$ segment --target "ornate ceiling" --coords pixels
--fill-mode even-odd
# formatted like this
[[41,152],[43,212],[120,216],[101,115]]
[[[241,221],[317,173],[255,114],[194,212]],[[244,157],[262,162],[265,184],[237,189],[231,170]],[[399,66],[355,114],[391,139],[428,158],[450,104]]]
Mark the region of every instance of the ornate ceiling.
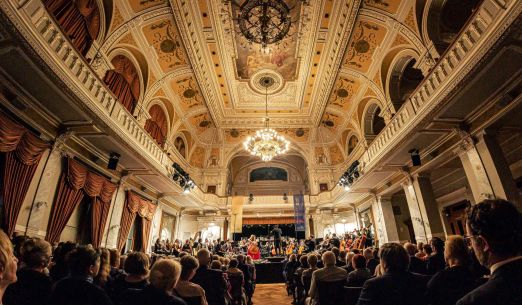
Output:
[[426,53],[417,19],[423,13],[416,11],[415,1],[385,0],[311,0],[307,6],[296,0],[285,0],[290,7],[293,24],[289,36],[278,45],[270,45],[271,54],[262,54],[257,46],[247,47],[237,28],[236,14],[239,6],[244,0],[147,0],[114,1],[113,8],[103,8],[112,15],[101,49],[108,57],[122,53],[133,58],[139,67],[144,95],[141,108],[146,109],[159,103],[169,116],[169,143],[181,135],[186,142],[188,149],[187,161],[196,167],[203,168],[211,166],[224,167],[233,156],[241,152],[241,142],[263,124],[265,101],[264,89],[259,86],[259,79],[264,76],[271,76],[276,83],[269,93],[269,111],[272,127],[292,140],[293,152],[301,155],[311,167],[337,165],[348,162],[347,139],[353,135],[360,139],[359,145],[365,145],[363,130],[365,111],[370,103],[378,103],[383,111],[382,116],[388,120],[396,110],[389,100],[386,87],[391,62],[399,52],[410,52],[417,55]]

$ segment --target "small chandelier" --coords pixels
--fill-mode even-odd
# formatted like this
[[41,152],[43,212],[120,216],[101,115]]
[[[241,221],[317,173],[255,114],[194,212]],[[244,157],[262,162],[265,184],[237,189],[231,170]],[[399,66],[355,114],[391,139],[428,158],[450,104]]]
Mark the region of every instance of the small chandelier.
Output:
[[267,49],[268,45],[281,41],[289,32],[292,22],[290,14],[290,9],[286,3],[282,0],[246,0],[241,6],[238,18],[239,28],[244,37],[250,42],[254,43],[261,44],[262,49]]
[[283,137],[285,136],[280,135],[273,129],[269,128],[268,105],[268,95],[267,91],[269,86],[273,85],[273,80],[267,77],[260,79],[261,84],[265,87],[265,92],[266,96],[265,103],[265,126],[263,129],[256,131],[255,136],[249,136],[243,144],[246,151],[248,151],[252,155],[260,157],[263,161],[267,162],[271,160],[276,156],[286,153],[291,143]]

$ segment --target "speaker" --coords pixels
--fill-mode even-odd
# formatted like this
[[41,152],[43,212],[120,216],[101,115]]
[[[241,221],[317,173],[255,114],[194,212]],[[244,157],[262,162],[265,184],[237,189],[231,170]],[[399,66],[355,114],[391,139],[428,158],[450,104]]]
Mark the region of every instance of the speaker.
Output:
[[114,170],[116,170],[119,160],[120,156],[120,154],[112,152],[113,153],[110,153],[109,161],[108,162],[107,169]]
[[409,151],[411,158],[413,167],[414,166],[420,166],[421,164],[421,158],[419,152],[419,150],[415,149],[413,149]]

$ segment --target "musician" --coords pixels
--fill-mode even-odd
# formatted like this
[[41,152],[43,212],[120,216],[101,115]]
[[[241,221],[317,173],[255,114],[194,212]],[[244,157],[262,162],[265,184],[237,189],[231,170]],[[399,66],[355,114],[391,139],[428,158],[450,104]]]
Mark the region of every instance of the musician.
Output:
[[259,260],[260,258],[260,250],[258,246],[258,244],[255,240],[253,241],[252,241],[248,247],[247,254],[254,260]]
[[305,242],[305,244],[307,248],[307,252],[311,252],[315,251],[316,243],[315,239],[313,235],[311,235]]
[[279,255],[281,254],[281,241],[282,231],[277,224],[276,224],[271,232],[271,234],[274,238],[274,242],[275,250],[276,254]]

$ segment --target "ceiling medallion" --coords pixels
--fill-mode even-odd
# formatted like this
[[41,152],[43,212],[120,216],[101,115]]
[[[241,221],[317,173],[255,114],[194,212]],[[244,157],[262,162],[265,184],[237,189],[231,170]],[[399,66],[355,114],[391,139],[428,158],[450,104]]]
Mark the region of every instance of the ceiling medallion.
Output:
[[305,133],[303,129],[302,128],[298,128],[295,132],[295,133],[297,137],[301,137],[304,136],[304,132]]
[[283,76],[279,73],[273,70],[269,69],[260,69],[254,73],[251,77],[249,81],[249,87],[255,92],[263,95],[266,93],[270,94],[274,94],[282,90],[285,84]]
[[356,42],[354,47],[356,52],[359,53],[363,54],[368,52],[370,48],[370,45],[368,41],[361,39]]
[[239,28],[244,37],[250,42],[260,44],[264,49],[268,45],[281,41],[288,33],[292,24],[290,13],[290,9],[286,3],[282,0],[248,0],[243,3],[240,8],[240,12],[238,18]]
[[211,122],[207,120],[204,120],[200,122],[199,125],[200,127],[204,128],[208,127],[211,123]]
[[261,82],[265,85],[266,90],[265,97],[266,95],[265,104],[265,128],[256,131],[255,135],[248,137],[243,144],[246,151],[248,151],[251,155],[260,157],[265,162],[272,160],[276,156],[284,154],[289,150],[290,142],[283,136],[278,134],[275,130],[270,128],[269,124],[268,109],[268,86],[271,81],[265,81]]
[[165,53],[172,53],[176,49],[176,45],[174,41],[171,39],[164,39],[160,44],[160,50]]
[[183,93],[183,96],[186,98],[192,98],[196,95],[196,91],[192,89],[188,88],[190,89],[186,89]]
[[338,89],[337,92],[338,97],[343,98],[347,97],[348,95],[348,91],[346,89],[342,88],[340,89]]
[[230,135],[234,138],[240,137],[239,136],[239,132],[238,130],[234,128],[234,130],[233,128],[230,132]]

